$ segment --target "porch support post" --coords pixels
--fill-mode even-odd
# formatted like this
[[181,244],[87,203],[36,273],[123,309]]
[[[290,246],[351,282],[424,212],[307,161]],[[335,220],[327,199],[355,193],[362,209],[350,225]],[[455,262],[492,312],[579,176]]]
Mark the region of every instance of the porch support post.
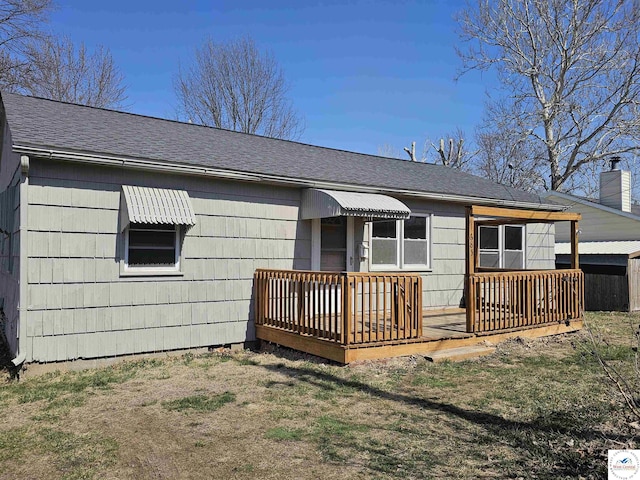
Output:
[[475,290],[473,287],[472,278],[475,272],[476,262],[475,218],[472,211],[472,206],[466,207],[466,247],[465,270],[465,294],[466,316],[466,331],[470,333],[475,330]]
[[475,272],[476,265],[475,254],[476,250],[475,245],[475,217],[471,211],[471,207],[466,207],[466,266],[465,273],[472,276]]
[[577,220],[572,220],[571,223],[571,269],[579,269],[579,263],[578,240],[579,235],[578,232],[579,225]]

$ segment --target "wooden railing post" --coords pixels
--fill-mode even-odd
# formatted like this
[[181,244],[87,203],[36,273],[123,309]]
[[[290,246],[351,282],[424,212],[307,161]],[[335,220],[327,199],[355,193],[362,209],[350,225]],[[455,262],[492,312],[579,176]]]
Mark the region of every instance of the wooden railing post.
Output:
[[259,270],[256,270],[254,274],[254,290],[255,294],[254,303],[254,325],[261,325],[264,320],[264,316],[262,313],[262,302],[264,301],[265,297],[263,293],[261,273]]
[[342,272],[340,276],[340,281],[342,293],[342,308],[343,314],[342,316],[343,322],[341,330],[341,335],[340,342],[344,345],[349,345],[351,342],[351,322],[352,318],[351,299],[351,280],[347,272]]
[[415,312],[417,324],[417,337],[419,338],[423,336],[423,331],[422,310],[423,306],[422,305],[422,284],[423,280],[421,275],[418,275],[417,280],[417,288],[415,304],[416,314]]
[[533,297],[533,288],[532,281],[531,277],[527,275],[525,278],[526,298],[525,325],[530,325],[532,321],[534,300]]

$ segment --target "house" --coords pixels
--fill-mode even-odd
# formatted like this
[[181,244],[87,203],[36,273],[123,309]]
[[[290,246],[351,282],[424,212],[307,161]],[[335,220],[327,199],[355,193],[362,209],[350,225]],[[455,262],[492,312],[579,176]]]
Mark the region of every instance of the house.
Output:
[[555,221],[577,223],[579,217],[534,195],[440,166],[378,157],[131,114],[3,93],[1,109],[2,154],[0,158],[1,303],[6,318],[5,331],[16,362],[51,362],[267,340],[346,362],[359,358],[397,355],[443,347],[442,341],[454,338],[462,345],[478,343],[484,334],[545,334],[575,330],[581,326],[581,273],[577,268],[576,239],[573,270],[554,272]]
[[[620,170],[617,159],[612,161],[611,170],[600,173],[600,192],[599,199],[589,199],[558,192],[548,192],[544,197],[549,201],[566,206],[567,210],[582,213],[582,220],[580,226],[580,265],[585,274],[585,309],[590,310],[609,310],[632,311],[640,310],[640,239],[640,208],[631,202],[631,176],[629,171]],[[559,225],[556,231],[556,262],[559,269],[569,265],[570,250],[569,245],[570,238],[568,230],[563,226]]]

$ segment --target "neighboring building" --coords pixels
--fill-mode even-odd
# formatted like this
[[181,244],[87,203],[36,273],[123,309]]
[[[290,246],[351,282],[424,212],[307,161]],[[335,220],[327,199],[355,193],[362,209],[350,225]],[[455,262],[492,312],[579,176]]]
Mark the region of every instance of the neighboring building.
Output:
[[[0,300],[7,318],[5,329],[17,363],[59,361],[237,343],[255,340],[253,275],[257,268],[398,272],[422,273],[422,305],[430,309],[460,306],[465,291],[465,206],[473,205],[559,211],[539,197],[441,166],[377,157],[142,116],[4,93],[1,112],[2,154],[0,158],[0,279]],[[543,269],[554,268],[554,227],[551,222],[524,225],[480,226],[479,266]]]
[[[600,174],[600,196],[597,201],[557,192],[548,192],[545,196],[548,200],[566,206],[568,211],[578,212],[582,214],[579,236],[580,242],[580,267],[585,273],[585,310],[612,310],[631,311],[640,310],[640,249],[640,216],[637,207],[631,203],[631,176],[629,171],[619,170],[617,161],[613,161],[611,170]],[[570,262],[570,233],[567,226],[559,224],[556,229],[556,262],[558,268],[567,268]]]

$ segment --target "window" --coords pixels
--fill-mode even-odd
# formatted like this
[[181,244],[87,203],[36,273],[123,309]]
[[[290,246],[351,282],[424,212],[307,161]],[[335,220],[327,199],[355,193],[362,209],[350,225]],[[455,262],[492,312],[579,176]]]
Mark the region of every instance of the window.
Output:
[[398,238],[397,231],[399,222],[395,221],[374,221],[372,224],[372,254],[371,258],[374,265],[397,265],[398,261]]
[[403,221],[390,220],[372,221],[371,226],[371,270],[416,269],[430,269],[430,256],[431,252],[430,243],[430,216],[413,216]]
[[503,225],[499,226],[479,226],[479,267],[508,269],[513,270],[525,268],[524,243],[524,226],[520,225]]
[[131,223],[125,233],[125,271],[134,271],[138,272],[147,271],[179,271],[180,244],[180,226],[168,224],[151,224]]

